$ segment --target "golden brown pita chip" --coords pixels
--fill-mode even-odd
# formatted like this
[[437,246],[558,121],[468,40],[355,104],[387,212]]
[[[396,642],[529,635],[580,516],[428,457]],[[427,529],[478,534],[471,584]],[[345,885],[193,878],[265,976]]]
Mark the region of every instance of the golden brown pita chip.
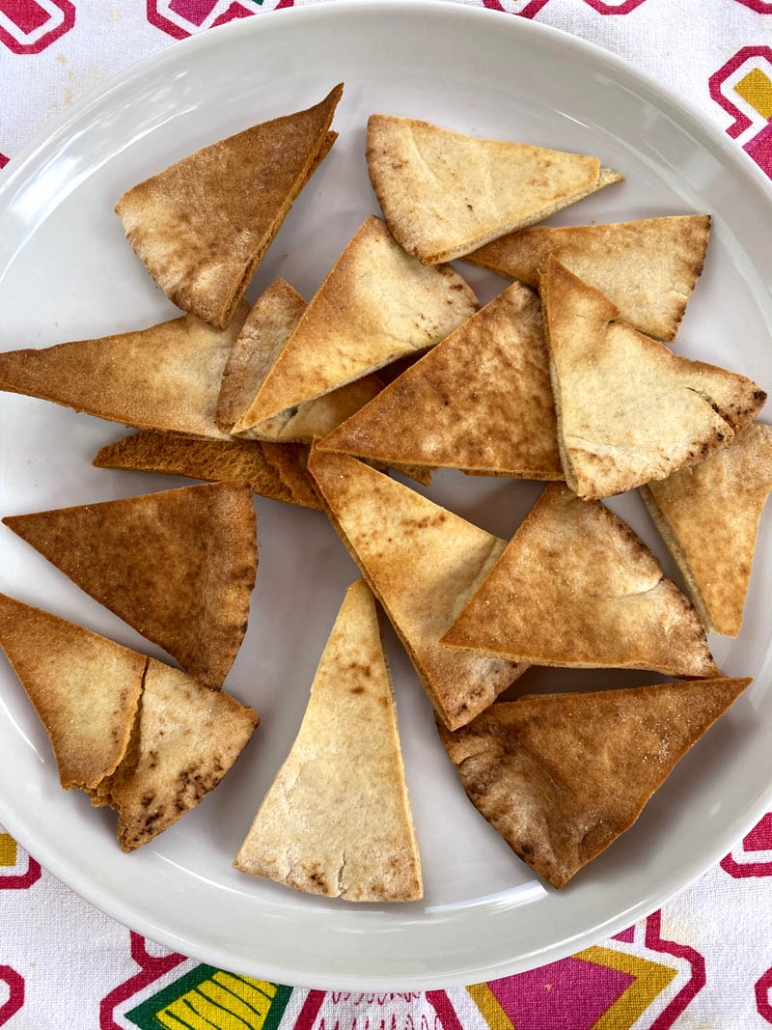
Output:
[[636,821],[646,803],[692,746],[750,684],[752,679],[714,679],[625,689],[522,697],[514,702],[496,704],[455,734],[439,726],[441,737],[470,800],[524,862],[556,888],[561,888],[585,864],[601,853]]
[[130,852],[153,839],[199,803],[205,795],[215,788],[237,759],[259,722],[257,714],[224,692],[210,690],[181,672],[149,658],[132,751],[113,776],[110,787],[110,803],[119,813],[118,839],[123,851]]
[[138,707],[147,658],[54,615],[0,594],[0,644],[48,732],[64,789],[79,788],[91,791],[114,772],[125,755]]
[[255,518],[250,488],[246,484],[218,483],[171,490],[125,499],[6,518],[2,521],[92,596],[150,640],[167,650],[190,674],[209,687],[220,687],[236,656],[246,630],[250,595],[256,579],[257,553]]
[[239,301],[293,203],[315,167],[334,142],[328,132],[343,86],[338,84],[320,104],[306,110],[262,123],[192,154],[126,192],[115,207],[131,245],[156,282],[176,305],[223,329],[227,326]]
[[345,452],[389,462],[407,462],[534,479],[562,479],[548,358],[543,336],[541,306],[537,294],[516,282],[383,390],[381,394],[321,441],[318,449]]
[[229,353],[250,306],[244,300],[227,330],[218,330],[189,315],[142,330],[98,339],[66,343],[39,350],[30,349],[0,353],[0,390],[37,397],[103,418],[132,426],[215,439],[228,438],[217,428],[214,419],[221,378]]
[[449,266],[426,268],[403,251],[381,220],[370,216],[349,243],[311,301],[304,315],[256,394],[249,412],[254,426],[352,382],[405,355],[427,350],[454,330],[477,309],[476,297],[463,279]]
[[703,626],[688,599],[674,583],[664,578],[658,562],[630,527],[599,502],[582,502],[563,484],[549,484],[498,560],[441,640],[442,644],[538,665],[587,668],[604,667],[652,670],[679,677],[709,677],[719,675],[707,643]]
[[710,631],[736,637],[740,631],[761,513],[772,488],[772,427],[759,423],[753,423],[737,434],[731,446],[713,455],[697,466],[679,471],[663,481],[640,488],[641,496],[680,569],[700,617]]
[[368,587],[361,580],[349,588],[318,667],[311,690],[311,696],[298,736],[264,801],[234,862],[235,868],[253,875],[266,877],[304,892],[363,902],[393,902],[418,900],[423,895],[420,861],[404,775],[393,689],[388,664],[384,654],[375,602]]
[[267,375],[287,343],[307,306],[298,293],[282,279],[277,279],[261,296],[252,309],[230,354],[223,376],[216,417],[217,425],[223,432],[260,440],[311,443],[315,437],[325,436],[377,394],[384,386],[376,375],[369,375],[320,397],[303,403],[256,425],[251,412],[254,399]]
[[735,433],[751,421],[763,405],[767,394],[745,377],[708,364],[674,355],[666,346],[617,321],[617,307],[550,256],[541,287],[563,470],[568,484],[582,499],[603,498],[667,476],[680,468],[693,465],[730,443]]
[[248,440],[233,440],[211,441],[149,431],[142,431],[100,448],[92,464],[97,467],[150,472],[184,476],[195,479],[226,482],[247,483],[254,493],[276,500],[316,508],[320,506],[307,480],[303,491],[294,491],[284,483],[275,463],[270,460],[261,442]]
[[326,453],[314,449],[308,465],[330,518],[398,633],[438,714],[451,729],[464,724],[484,709],[525,670],[525,666],[441,647],[438,640],[504,549],[504,542],[348,455]]
[[262,446],[266,459],[270,462],[285,488],[289,491],[294,503],[311,508],[321,509],[322,506],[307,470],[308,454],[309,448],[304,445],[292,443],[277,444],[265,442]]
[[523,229],[494,241],[464,258],[467,262],[537,287],[550,253],[583,281],[601,291],[618,309],[620,318],[641,331],[668,341],[674,340],[690,296],[703,269],[711,222],[709,215],[688,215],[609,224],[559,227],[539,226]]
[[368,120],[367,157],[370,179],[387,223],[400,245],[426,265],[459,258],[504,234],[535,223],[624,177],[601,166],[597,158],[545,149],[525,144],[474,138],[413,119],[374,114]]

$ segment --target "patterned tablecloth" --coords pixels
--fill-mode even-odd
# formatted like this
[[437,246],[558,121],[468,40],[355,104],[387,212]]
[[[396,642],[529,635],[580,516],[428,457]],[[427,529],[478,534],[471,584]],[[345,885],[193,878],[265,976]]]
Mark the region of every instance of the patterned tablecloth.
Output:
[[[486,984],[423,994],[355,994],[306,990],[239,977],[168,952],[100,914],[48,874],[0,826],[0,1026],[21,1030],[114,1030],[141,1027],[220,1030],[640,1030],[753,1030],[772,1022],[772,812],[721,863],[662,910],[601,945],[538,970]],[[615,51],[699,106],[772,177],[772,0],[464,0],[491,9],[557,26]],[[174,41],[234,19],[269,16],[272,9],[293,6],[293,0],[0,0],[0,168],[59,111],[124,67]]]

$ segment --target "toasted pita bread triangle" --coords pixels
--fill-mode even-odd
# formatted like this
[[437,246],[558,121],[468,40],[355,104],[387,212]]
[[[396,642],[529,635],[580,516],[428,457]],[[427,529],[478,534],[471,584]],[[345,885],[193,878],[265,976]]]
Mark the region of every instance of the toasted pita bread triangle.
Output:
[[363,902],[393,902],[417,900],[423,896],[420,861],[404,775],[393,689],[388,664],[383,649],[375,602],[368,587],[361,580],[349,588],[313,680],[309,704],[293,747],[272,785],[234,862],[236,868],[249,874],[266,877],[305,892]]
[[257,714],[224,692],[210,690],[181,672],[149,658],[141,703],[130,753],[113,776],[110,785],[110,805],[119,811],[118,840],[123,850],[129,852],[149,842],[202,800],[217,785],[232,766],[247,743],[259,721]]
[[750,684],[751,679],[714,679],[625,689],[522,697],[512,703],[498,703],[453,735],[440,725],[440,735],[470,800],[524,862],[556,888],[560,888],[585,864],[601,853],[636,821],[646,803],[692,746]]
[[248,415],[255,426],[298,406],[302,402],[322,396],[364,376],[405,355],[427,350],[454,330],[477,309],[476,297],[463,279],[450,267],[425,268],[402,250],[381,220],[372,216],[364,222],[321,285],[254,398]]
[[438,641],[464,603],[504,549],[504,542],[349,456],[312,450],[309,467],[329,517],[397,631],[438,714],[451,729],[464,724],[493,702],[496,697],[526,669],[503,659],[492,659],[442,647]]
[[319,503],[305,475],[305,488],[301,494],[285,484],[262,444],[256,441],[238,440],[211,441],[151,431],[140,431],[101,448],[91,463],[96,467],[184,476],[195,479],[224,482],[247,483],[255,494],[283,502],[318,508]]
[[606,497],[667,476],[680,468],[693,465],[730,443],[735,433],[750,422],[763,405],[767,394],[745,377],[708,364],[674,355],[666,346],[634,330],[624,322],[615,322],[617,308],[609,301],[551,257],[541,286],[563,470],[568,484],[582,499]]
[[550,254],[585,282],[601,291],[618,309],[620,318],[641,331],[668,341],[674,340],[690,296],[703,269],[711,222],[709,215],[688,215],[600,225],[556,227],[540,226],[523,229],[498,239],[465,257],[465,261],[536,287]]
[[269,441],[311,443],[315,437],[323,437],[375,396],[384,386],[375,374],[366,376],[321,397],[303,403],[259,424],[255,424],[251,411],[253,401],[265,378],[286,345],[307,306],[298,293],[280,277],[265,291],[254,305],[229,356],[223,376],[216,416],[217,426],[225,433]]
[[271,464],[295,503],[305,507],[321,509],[322,506],[307,470],[308,454],[309,448],[304,445],[293,443],[280,444],[264,442],[262,446],[266,458]]
[[718,675],[700,620],[687,598],[672,581],[664,579],[658,561],[626,524],[599,502],[582,502],[563,484],[549,484],[497,562],[441,640],[443,644],[539,665],[578,667],[608,667],[653,670],[677,677],[709,677]]
[[367,159],[371,182],[389,227],[400,244],[425,265],[456,259],[513,230],[534,224],[610,184],[623,180],[623,175],[601,168],[597,158],[540,148],[525,144],[474,138],[413,119],[374,114],[368,120]]
[[214,420],[221,377],[229,353],[250,306],[244,300],[227,331],[218,330],[189,315],[142,330],[98,339],[66,343],[39,350],[29,349],[0,353],[0,390],[37,397],[102,418],[132,426],[206,438],[227,439]]
[[538,479],[562,479],[554,405],[551,391],[548,356],[543,337],[541,307],[537,294],[516,282],[404,373],[318,445],[321,450],[341,451],[379,460],[405,462]]
[[120,198],[116,208],[131,246],[157,283],[177,306],[220,328],[226,328],[239,301],[298,194],[334,140],[327,133],[343,89],[339,84],[317,106],[263,123],[196,152],[130,189]]
[[54,615],[0,594],[0,644],[49,734],[63,788],[95,789],[99,783],[114,772],[126,753],[139,702],[147,658]]
[[171,490],[125,499],[6,518],[2,521],[94,598],[155,643],[167,650],[188,672],[207,686],[219,688],[232,664],[245,633],[257,562],[255,518],[250,489],[246,484],[220,483]]
[[713,455],[697,466],[677,472],[667,479],[640,488],[641,495],[653,519],[681,570],[696,608],[708,630],[735,637],[740,631],[761,514],[772,487],[772,427],[759,423],[753,423],[738,434],[731,446]]

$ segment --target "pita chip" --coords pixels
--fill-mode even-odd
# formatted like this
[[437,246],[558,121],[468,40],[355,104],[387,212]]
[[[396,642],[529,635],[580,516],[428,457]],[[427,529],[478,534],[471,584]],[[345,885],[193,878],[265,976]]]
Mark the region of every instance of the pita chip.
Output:
[[464,724],[492,703],[496,696],[520,676],[526,667],[501,658],[492,658],[442,647],[438,640],[503,551],[504,542],[348,455],[328,453],[314,449],[308,464],[329,517],[394,626],[439,716],[452,729]]
[[401,357],[426,351],[452,332],[478,308],[475,296],[463,279],[447,264],[427,269],[403,251],[381,220],[373,216],[366,220],[326,277],[255,395],[248,416],[255,426],[298,407],[303,402],[318,398],[371,373]]
[[290,495],[294,503],[306,507],[320,509],[322,507],[307,470],[308,454],[308,446],[294,443],[279,444],[264,442],[262,446],[264,454]]
[[349,588],[318,667],[305,716],[293,747],[270,789],[234,862],[235,868],[310,893],[363,902],[402,902],[420,899],[423,894],[420,860],[411,814],[399,740],[396,706],[389,668],[383,649],[374,597],[361,580]]
[[127,191],[115,206],[130,244],[160,288],[179,307],[222,329],[228,325],[237,305],[302,187],[334,141],[328,131],[343,89],[339,84],[319,103],[309,109],[262,123],[192,154]]
[[167,650],[190,674],[210,688],[219,688],[231,667],[246,631],[250,595],[255,583],[257,552],[255,517],[250,488],[246,484],[220,483],[171,490],[125,499],[5,518],[3,522],[96,600],[115,613],[145,637]]
[[63,788],[93,790],[116,770],[126,753],[138,708],[147,658],[54,615],[0,594],[0,644],[49,735]]
[[772,426],[755,422],[737,434],[731,446],[716,453],[695,467],[681,470],[664,480],[640,488],[641,495],[653,519],[678,565],[697,610],[709,631],[735,637],[740,631],[761,514],[772,487]]
[[530,664],[584,668],[603,667],[653,670],[676,677],[710,677],[720,675],[709,650],[704,628],[689,601],[673,582],[664,578],[658,562],[629,526],[599,502],[582,502],[563,484],[549,484],[498,560],[441,640],[443,644]]
[[184,316],[143,330],[97,339],[65,343],[39,350],[29,349],[0,353],[0,390],[41,398],[102,418],[140,428],[214,439],[228,439],[216,426],[214,418],[222,375],[230,351],[250,307],[246,301],[241,302],[227,331],[215,329],[193,316]]
[[216,787],[232,766],[247,743],[259,721],[257,714],[223,691],[210,690],[181,672],[149,658],[143,693],[130,753],[111,779],[109,804],[118,810],[118,840],[123,850],[129,852],[147,843],[174,823]]
[[537,226],[520,230],[502,237],[465,257],[464,261],[537,287],[550,254],[586,283],[602,292],[618,309],[620,318],[641,331],[666,341],[674,340],[693,288],[702,271],[707,249],[711,220],[709,215],[687,215],[609,224],[559,227]]
[[291,286],[279,277],[261,296],[253,307],[229,356],[224,373],[218,402],[216,420],[220,431],[249,438],[280,442],[300,442],[310,444],[314,438],[324,436],[375,396],[384,386],[377,376],[369,375],[313,400],[301,404],[259,424],[255,424],[251,411],[253,401],[265,378],[286,345],[307,306],[305,302]]
[[766,400],[766,393],[748,378],[709,364],[676,356],[665,346],[617,319],[617,307],[550,256],[541,289],[563,468],[568,486],[584,499],[603,498],[668,476],[680,468],[694,465],[731,442],[736,432],[752,421]]
[[206,440],[150,431],[140,431],[101,448],[92,463],[96,467],[184,476],[195,479],[222,482],[247,483],[254,493],[274,500],[318,508],[319,504],[306,476],[303,492],[293,492],[283,481],[279,472],[258,441],[236,440]]
[[440,725],[440,735],[470,800],[524,862],[554,887],[559,888],[635,823],[648,800],[667,778],[677,763],[750,683],[750,679],[716,679],[583,693],[525,696],[513,702],[496,704],[466,727],[452,734]]
[[320,443],[318,449],[347,452],[371,459],[456,468],[480,473],[508,475],[531,479],[562,479],[555,413],[547,352],[543,337],[541,305],[536,293],[516,282],[450,335]]
[[507,233],[533,224],[625,177],[601,166],[598,158],[541,148],[525,144],[475,138],[410,118],[373,114],[368,121],[367,158],[370,180],[389,228],[404,249],[428,266],[460,257]]

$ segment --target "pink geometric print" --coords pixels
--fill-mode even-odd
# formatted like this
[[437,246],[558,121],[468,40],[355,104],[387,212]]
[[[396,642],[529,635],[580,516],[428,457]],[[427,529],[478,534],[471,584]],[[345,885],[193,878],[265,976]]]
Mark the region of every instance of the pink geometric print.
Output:
[[[744,861],[741,855],[756,852],[772,851],[772,813],[768,813],[752,831],[744,838],[737,859],[730,853],[720,863],[722,869],[734,878],[759,878],[772,876],[772,861]],[[768,127],[744,148],[758,162],[768,175],[772,176],[772,127]],[[766,145],[768,166],[764,168],[759,159],[760,149]],[[761,145],[755,154],[750,147],[757,143],[761,140]]]
[[772,49],[768,46],[748,46],[742,48],[709,78],[709,87],[711,98],[723,108],[734,120],[733,124],[728,127],[727,132],[732,138],[736,138],[748,129],[752,123],[751,119],[732,102],[722,91],[722,86],[731,75],[742,65],[751,58],[756,57],[761,58],[772,64]]
[[611,0],[611,2],[604,2],[604,0],[586,0],[584,1],[599,13],[605,15],[622,15],[630,13],[643,4],[645,0]]
[[[747,143],[743,148],[754,160],[765,173],[768,177],[772,178],[772,124],[769,124],[756,136]],[[772,849],[772,843],[769,848]]]
[[650,950],[686,960],[691,967],[691,977],[685,986],[652,1024],[649,1030],[669,1030],[696,995],[706,984],[705,958],[692,947],[663,939],[661,935],[661,910],[651,915],[646,922],[645,944]]
[[120,984],[100,1002],[99,1030],[121,1030],[113,1017],[116,1006],[141,991],[180,964],[186,961],[185,956],[175,953],[162,956],[154,956],[148,953],[144,937],[130,930],[130,945],[131,955],[141,971]]
[[512,977],[490,982],[488,986],[517,1030],[534,1030],[547,1026],[552,1030],[590,1030],[624,992],[636,979],[634,975],[581,959],[569,958]]
[[15,1014],[23,1007],[25,994],[25,983],[23,977],[10,966],[0,965],[0,983],[6,983],[9,992],[7,1000],[0,1007],[0,1026],[6,1025]]
[[4,168],[8,163],[10,159],[0,152],[0,169]]
[[735,1],[749,8],[757,13],[764,14],[772,14],[772,0],[737,0]]
[[755,985],[756,1008],[759,1013],[767,1022],[772,1023],[772,1007],[769,1000],[769,992],[772,985],[772,969],[768,969],[760,978]]
[[[255,0],[247,0],[243,3],[235,0],[228,5],[221,0],[155,0],[147,0],[147,18],[150,23],[176,39],[186,38],[202,28],[205,21],[214,14],[219,6],[223,10],[211,22],[210,27],[221,25],[236,19],[246,18],[255,14],[260,9]],[[292,0],[282,0],[277,7],[292,6]]]
[[10,29],[0,26],[0,42],[13,52],[19,54],[36,54],[42,52],[74,26],[76,15],[75,6],[68,0],[48,0],[48,8],[35,0],[0,0],[0,11],[11,25]]

